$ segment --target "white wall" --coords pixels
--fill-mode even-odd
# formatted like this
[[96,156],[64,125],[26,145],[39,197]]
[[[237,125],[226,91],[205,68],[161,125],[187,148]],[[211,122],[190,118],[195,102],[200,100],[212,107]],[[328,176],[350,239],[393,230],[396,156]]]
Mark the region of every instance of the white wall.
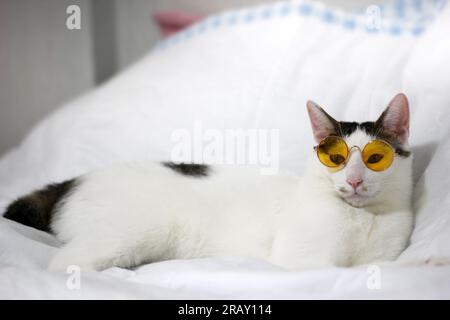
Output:
[[92,87],[94,83],[92,53],[92,45],[89,30],[90,13],[88,1],[84,0],[76,1],[82,7],[82,30],[76,31],[69,31],[66,27],[66,7],[75,1],[64,0],[0,0],[0,154],[11,147],[23,138],[32,125],[62,102]]

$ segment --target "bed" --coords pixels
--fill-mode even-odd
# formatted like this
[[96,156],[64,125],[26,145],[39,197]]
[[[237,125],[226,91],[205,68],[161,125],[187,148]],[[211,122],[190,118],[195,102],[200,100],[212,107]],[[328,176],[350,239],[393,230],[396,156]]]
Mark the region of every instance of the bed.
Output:
[[395,262],[351,268],[330,268],[296,272],[288,271],[263,261],[234,257],[166,261],[144,265],[131,270],[112,268],[96,273],[83,273],[77,279],[77,269],[64,273],[52,273],[46,270],[49,261],[61,244],[51,235],[0,218],[0,298],[7,299],[345,299],[410,299],[450,298],[450,156],[450,37],[450,7],[446,1],[395,0],[365,12],[346,12],[330,8],[319,3],[299,0],[229,11],[208,17],[161,42],[142,59],[100,87],[64,105],[36,126],[22,143],[0,159],[0,212],[15,198],[51,182],[63,181],[94,169],[121,162],[141,160],[163,161],[170,159],[174,142],[172,134],[174,129],[192,130],[195,123],[219,130],[230,128],[279,130],[279,167],[284,170],[301,174],[313,141],[305,109],[306,100],[314,99],[335,117],[344,120],[374,120],[396,92],[405,92],[411,101],[411,143],[414,156],[414,205],[416,220],[409,246]]

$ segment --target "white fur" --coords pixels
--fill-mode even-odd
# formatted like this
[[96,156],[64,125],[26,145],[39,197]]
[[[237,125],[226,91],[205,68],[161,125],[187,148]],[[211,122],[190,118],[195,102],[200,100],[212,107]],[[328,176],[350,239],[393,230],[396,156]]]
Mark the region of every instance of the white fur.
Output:
[[[84,270],[99,270],[113,266],[129,267],[152,261],[231,255],[264,259],[290,269],[336,266],[350,266],[378,261],[395,259],[406,246],[412,227],[413,220],[410,207],[411,185],[411,158],[396,157],[392,166],[384,172],[373,172],[365,167],[357,151],[352,153],[348,164],[342,171],[332,172],[320,164],[313,153],[306,174],[302,177],[287,175],[261,175],[259,168],[245,167],[213,166],[209,177],[194,177],[184,176],[160,164],[148,163],[122,165],[91,173],[81,178],[76,189],[59,208],[52,225],[57,235],[65,244],[51,262],[50,269],[63,270],[69,265],[78,265]],[[345,183],[346,176],[355,170],[364,175],[364,183],[360,186],[363,197],[359,199],[348,198],[346,192],[338,190],[348,187]],[[358,130],[347,139],[348,146],[357,145],[361,148],[372,138]]]

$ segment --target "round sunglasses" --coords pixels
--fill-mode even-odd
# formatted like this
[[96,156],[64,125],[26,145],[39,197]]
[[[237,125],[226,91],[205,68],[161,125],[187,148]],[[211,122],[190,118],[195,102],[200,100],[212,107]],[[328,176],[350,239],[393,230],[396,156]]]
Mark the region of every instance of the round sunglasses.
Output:
[[390,144],[385,141],[376,139],[368,142],[362,150],[357,146],[349,147],[342,137],[334,136],[328,136],[321,141],[318,146],[314,147],[316,151],[319,161],[324,165],[331,168],[343,168],[347,162],[352,149],[355,148],[361,152],[363,161],[366,167],[374,171],[382,171],[388,169],[392,164],[395,154],[395,150]]

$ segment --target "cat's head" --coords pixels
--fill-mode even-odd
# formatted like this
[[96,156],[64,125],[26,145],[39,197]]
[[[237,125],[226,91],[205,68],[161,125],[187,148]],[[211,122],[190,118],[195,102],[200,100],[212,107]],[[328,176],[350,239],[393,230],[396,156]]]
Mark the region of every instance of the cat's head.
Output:
[[[401,180],[408,181],[411,167],[411,153],[408,146],[409,126],[409,113],[408,100],[404,94],[398,94],[391,101],[385,110],[375,122],[341,122],[334,119],[320,107],[312,101],[308,101],[307,108],[311,123],[315,140],[317,144],[329,136],[336,136],[341,138],[346,142],[349,151],[346,162],[336,168],[331,168],[320,163],[321,168],[332,184],[335,192],[348,203],[356,207],[362,207],[373,203],[383,191],[392,190],[392,186],[401,186]],[[363,160],[362,151],[367,143],[375,139],[385,141],[392,147],[394,158],[389,167],[380,171],[374,171]],[[380,161],[380,155],[375,155],[370,161]]]

